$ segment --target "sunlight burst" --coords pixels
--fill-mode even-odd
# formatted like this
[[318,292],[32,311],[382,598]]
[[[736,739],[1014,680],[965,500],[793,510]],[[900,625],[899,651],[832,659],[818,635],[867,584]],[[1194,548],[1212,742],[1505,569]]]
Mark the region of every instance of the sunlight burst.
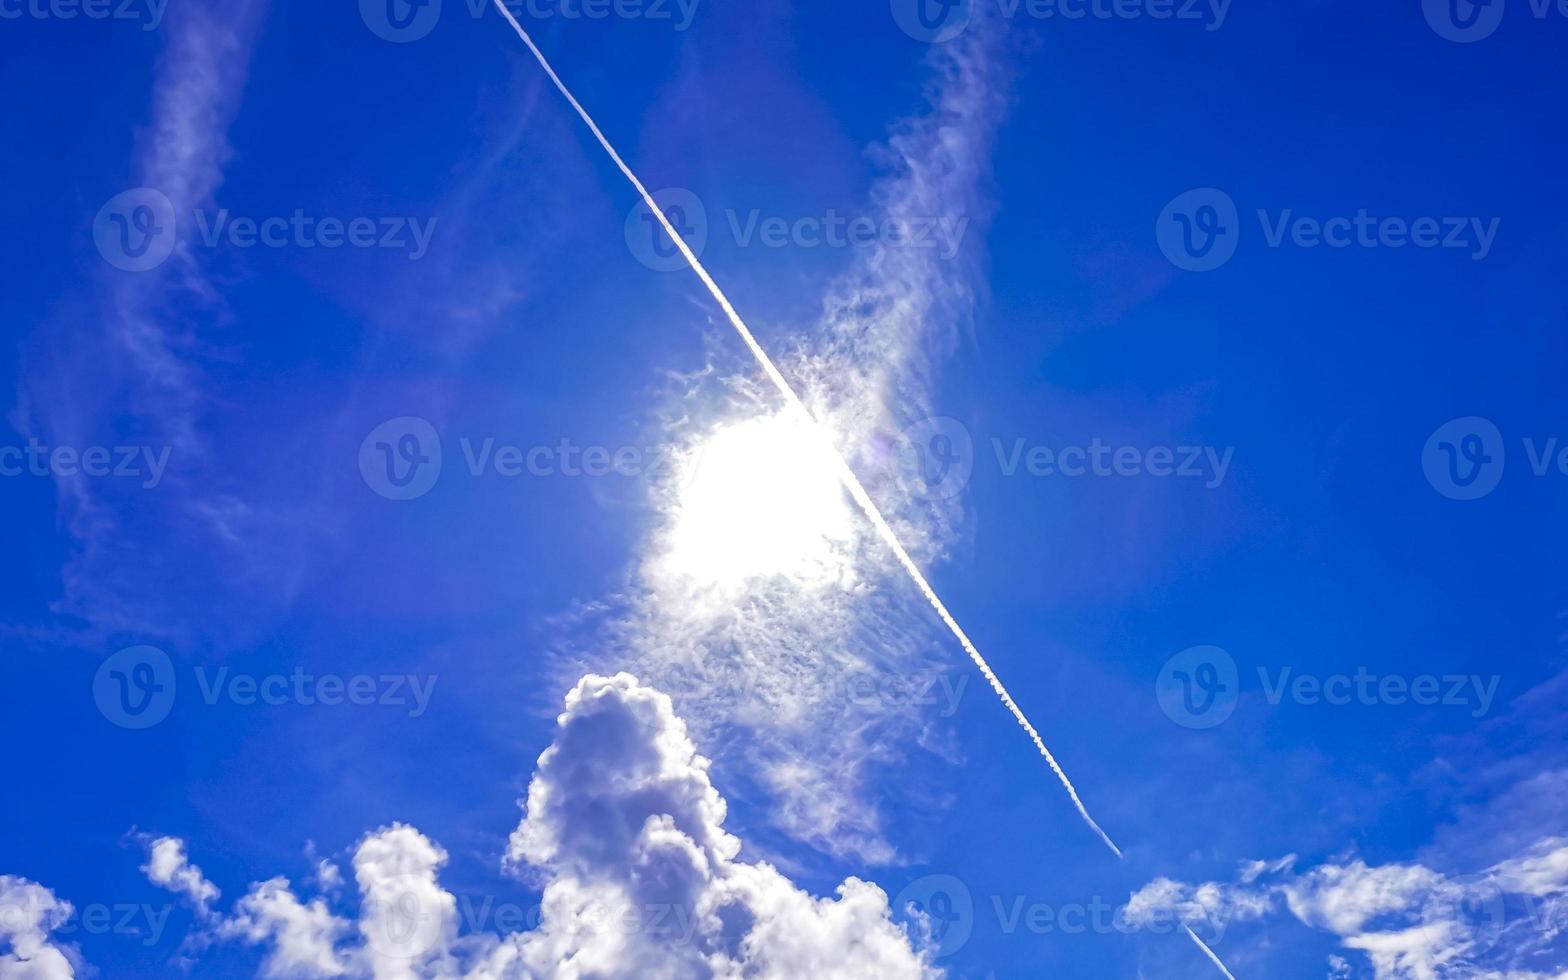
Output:
[[850,545],[855,532],[854,514],[838,479],[833,453],[808,420],[788,412],[729,424],[709,435],[686,463],[664,557],[669,570],[710,588],[737,589],[760,577],[783,576],[803,585],[823,585],[844,579],[850,569]]

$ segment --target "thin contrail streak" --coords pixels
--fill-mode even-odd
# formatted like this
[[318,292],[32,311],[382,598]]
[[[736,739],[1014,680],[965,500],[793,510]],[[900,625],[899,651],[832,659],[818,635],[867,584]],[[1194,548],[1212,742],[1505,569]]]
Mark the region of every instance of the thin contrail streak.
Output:
[[[830,443],[828,447],[840,480],[896,558],[1044,758],[1069,795],[1080,816],[1119,859],[1123,852],[1092,818],[1074,786],[1037,731],[921,572],[841,454]],[[717,303],[788,405],[803,414],[827,443],[824,431],[754,336],[732,304],[639,179],[551,66],[550,62],[506,6],[503,0],[495,0],[496,6],[625,177],[630,182]]]
[[1186,933],[1224,975],[1229,980],[1237,980],[1213,949],[1188,926],[1184,926]]

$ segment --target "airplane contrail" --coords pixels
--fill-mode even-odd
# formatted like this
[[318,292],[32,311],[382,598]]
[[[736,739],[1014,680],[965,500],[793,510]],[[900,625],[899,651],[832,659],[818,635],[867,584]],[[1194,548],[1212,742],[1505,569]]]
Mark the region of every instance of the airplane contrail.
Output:
[[[498,9],[530,51],[551,80],[586,125],[620,171],[627,178],[712,296],[788,405],[800,413],[823,441],[842,483],[888,547],[1038,750],[1064,787],[1082,820],[1119,859],[1125,859],[1122,851],[1090,815],[1077,790],[1039,734],[982,655],[936,593],[841,454],[758,341],[739,314],[650,193],[553,68],[546,56],[501,0],[494,0]],[[1229,980],[1237,980],[1216,953],[1189,927],[1183,926],[1188,936]]]
[[1237,980],[1231,972],[1213,949],[1189,926],[1183,926],[1186,933],[1224,975],[1229,980]]
[[788,405],[802,414],[825,444],[841,482],[916,585],[1024,731],[1060,781],[1084,822],[1119,859],[1123,857],[1122,851],[1091,816],[1070,779],[988,663],[941,600],[836,447],[752,333],[738,312],[632,169],[626,163],[576,97],[569,90],[535,42],[501,0],[494,0],[495,5],[639,195],[726,315],[728,319]]

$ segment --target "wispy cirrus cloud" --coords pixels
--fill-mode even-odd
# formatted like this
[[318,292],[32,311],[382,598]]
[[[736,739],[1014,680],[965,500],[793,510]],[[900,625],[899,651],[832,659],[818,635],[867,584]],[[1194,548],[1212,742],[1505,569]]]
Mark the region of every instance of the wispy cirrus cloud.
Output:
[[1372,865],[1358,859],[1320,865],[1300,874],[1191,885],[1160,878],[1134,894],[1124,912],[1134,926],[1175,918],[1202,934],[1219,937],[1238,922],[1257,921],[1288,913],[1301,924],[1334,935],[1346,952],[1361,955],[1377,980],[1553,980],[1568,971],[1568,946],[1561,941],[1568,922],[1568,838],[1541,838],[1523,853],[1472,874],[1447,874],[1415,862]]
[[[194,211],[212,205],[232,154],[227,135],[243,98],[253,46],[268,0],[243,0],[220,6],[194,5],[171,11],[161,34],[166,40],[154,76],[147,123],[136,134],[134,158],[127,171],[127,207],[150,200],[161,247],[169,248],[167,261],[138,272],[95,261],[84,292],[63,302],[57,317],[24,345],[25,371],[12,421],[22,433],[52,447],[133,446],[160,463],[156,482],[92,479],[81,473],[53,473],[62,523],[74,543],[61,574],[63,590],[53,609],[91,637],[109,633],[175,633],[181,616],[172,611],[181,597],[169,584],[255,579],[256,568],[287,557],[289,536],[278,532],[286,523],[216,462],[210,422],[225,402],[214,368],[224,364],[229,312],[195,245]],[[185,545],[213,565],[195,577]]]
[[[1175,916],[1201,934],[1219,938],[1237,923],[1288,920],[1335,938],[1343,950],[1335,956],[1334,977],[1372,976],[1376,980],[1557,980],[1568,973],[1568,787],[1560,744],[1553,733],[1559,732],[1564,673],[1518,698],[1507,713],[1444,748],[1420,778],[1431,783],[1447,775],[1459,783],[1448,790],[1458,799],[1453,820],[1437,829],[1432,843],[1410,860],[1373,863],[1351,852],[1298,871],[1297,857],[1243,865],[1233,880],[1192,885],[1162,877],[1135,893],[1125,911],[1134,923],[1156,916]],[[1498,745],[1517,745],[1524,750],[1499,758]],[[1483,807],[1463,802],[1476,794],[1487,801]],[[1266,963],[1268,954],[1261,944],[1256,956]]]

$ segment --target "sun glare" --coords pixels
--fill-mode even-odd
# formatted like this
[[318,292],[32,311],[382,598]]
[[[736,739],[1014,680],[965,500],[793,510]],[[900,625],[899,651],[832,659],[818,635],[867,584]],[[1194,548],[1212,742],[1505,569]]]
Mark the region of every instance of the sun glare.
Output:
[[759,577],[782,576],[802,584],[824,585],[846,576],[850,560],[849,547],[855,528],[852,510],[838,479],[832,448],[825,445],[807,420],[785,413],[733,423],[717,430],[697,449],[685,468],[665,558],[669,569],[707,587],[738,588]]

